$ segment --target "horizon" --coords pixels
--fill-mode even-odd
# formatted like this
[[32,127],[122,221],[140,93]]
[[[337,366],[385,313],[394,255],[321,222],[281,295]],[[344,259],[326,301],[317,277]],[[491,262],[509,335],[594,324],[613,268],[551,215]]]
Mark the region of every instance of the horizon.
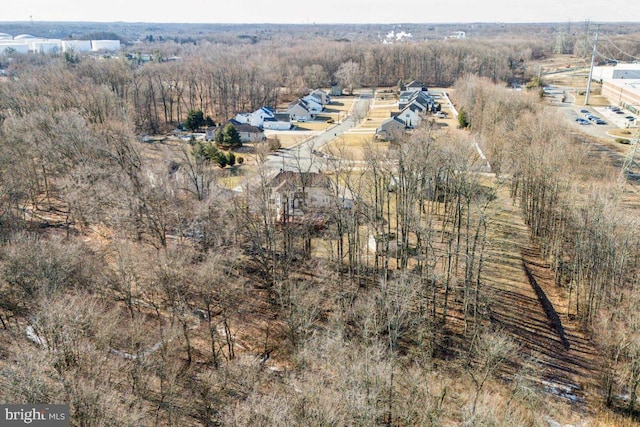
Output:
[[311,11],[309,7],[301,7],[291,0],[276,0],[266,3],[255,0],[239,0],[236,7],[207,4],[200,0],[183,0],[178,9],[146,1],[132,3],[125,0],[113,0],[107,4],[94,4],[90,7],[80,0],[69,0],[63,3],[44,0],[25,0],[5,6],[1,22],[28,23],[45,22],[183,24],[275,24],[324,25],[353,24],[375,25],[392,24],[470,24],[493,23],[517,24],[522,23],[576,23],[586,21],[609,23],[624,23],[640,21],[640,4],[630,0],[619,0],[615,7],[605,8],[602,1],[592,0],[569,0],[561,3],[554,0],[522,0],[515,9],[513,2],[506,0],[494,0],[482,3],[472,0],[459,0],[455,3],[444,4],[434,1],[406,0],[401,8],[390,4],[385,0],[325,0],[321,8]]
[[354,25],[389,25],[393,26],[410,25],[468,25],[485,24],[532,25],[538,24],[542,25],[549,24],[580,24],[586,22],[593,24],[640,24],[640,22],[634,20],[608,21],[587,19],[579,21],[568,20],[564,21],[472,21],[414,22],[410,21],[404,22],[265,22],[215,22],[195,21],[191,22],[175,21],[132,21],[114,20],[110,21],[92,20],[37,20],[0,20],[0,24],[27,24],[29,25],[41,23],[53,24],[55,23],[72,24],[138,24],[179,25],[236,25],[240,26],[257,25],[309,26]]

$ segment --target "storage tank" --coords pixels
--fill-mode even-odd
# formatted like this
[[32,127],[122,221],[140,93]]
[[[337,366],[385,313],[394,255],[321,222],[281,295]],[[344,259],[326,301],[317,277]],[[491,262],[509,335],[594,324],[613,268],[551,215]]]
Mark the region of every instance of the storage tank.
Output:
[[15,52],[25,54],[29,52],[29,45],[25,43],[10,41],[0,40],[0,55],[6,54],[10,52]]
[[88,52],[92,50],[92,45],[90,40],[63,40],[61,43],[63,52],[71,51],[76,52]]
[[96,52],[105,51],[113,51],[120,50],[120,40],[91,40],[92,51]]
[[32,35],[28,34],[21,34],[14,37],[14,40],[19,40],[32,39],[36,38]]
[[6,33],[0,33],[0,40],[12,40],[13,38],[12,36]]
[[30,43],[30,47],[32,52],[38,53],[51,54],[59,54],[61,51],[61,40],[37,40]]

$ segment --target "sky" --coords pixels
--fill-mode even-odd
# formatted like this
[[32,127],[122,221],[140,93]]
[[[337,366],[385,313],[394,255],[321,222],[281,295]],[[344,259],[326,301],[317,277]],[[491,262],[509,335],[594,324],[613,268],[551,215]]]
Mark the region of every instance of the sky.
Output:
[[155,0],[3,0],[4,5],[0,8],[0,21],[98,21],[197,23],[292,23],[296,24],[355,23],[448,23],[493,22],[515,23],[528,22],[581,22],[587,20],[594,22],[640,22],[640,0],[634,0],[436,0],[322,0],[318,1],[282,0],[181,0],[177,1]]

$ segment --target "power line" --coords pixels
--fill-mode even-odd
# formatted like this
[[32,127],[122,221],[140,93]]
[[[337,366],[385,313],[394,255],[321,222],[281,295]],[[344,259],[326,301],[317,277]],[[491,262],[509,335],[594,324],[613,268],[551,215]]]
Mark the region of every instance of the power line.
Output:
[[624,55],[635,60],[636,60],[640,61],[640,58],[632,54],[628,53],[624,51],[616,45],[613,41],[606,37],[604,37],[604,41],[605,40],[619,52]]

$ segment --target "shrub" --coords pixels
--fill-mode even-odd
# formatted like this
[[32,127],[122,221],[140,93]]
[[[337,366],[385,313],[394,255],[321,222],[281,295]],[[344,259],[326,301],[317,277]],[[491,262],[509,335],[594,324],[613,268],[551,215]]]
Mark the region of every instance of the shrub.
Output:
[[630,140],[625,138],[616,138],[616,140],[615,141],[622,144],[630,144]]
[[269,151],[275,151],[281,148],[281,144],[278,138],[276,136],[276,138],[268,140],[268,145]]

